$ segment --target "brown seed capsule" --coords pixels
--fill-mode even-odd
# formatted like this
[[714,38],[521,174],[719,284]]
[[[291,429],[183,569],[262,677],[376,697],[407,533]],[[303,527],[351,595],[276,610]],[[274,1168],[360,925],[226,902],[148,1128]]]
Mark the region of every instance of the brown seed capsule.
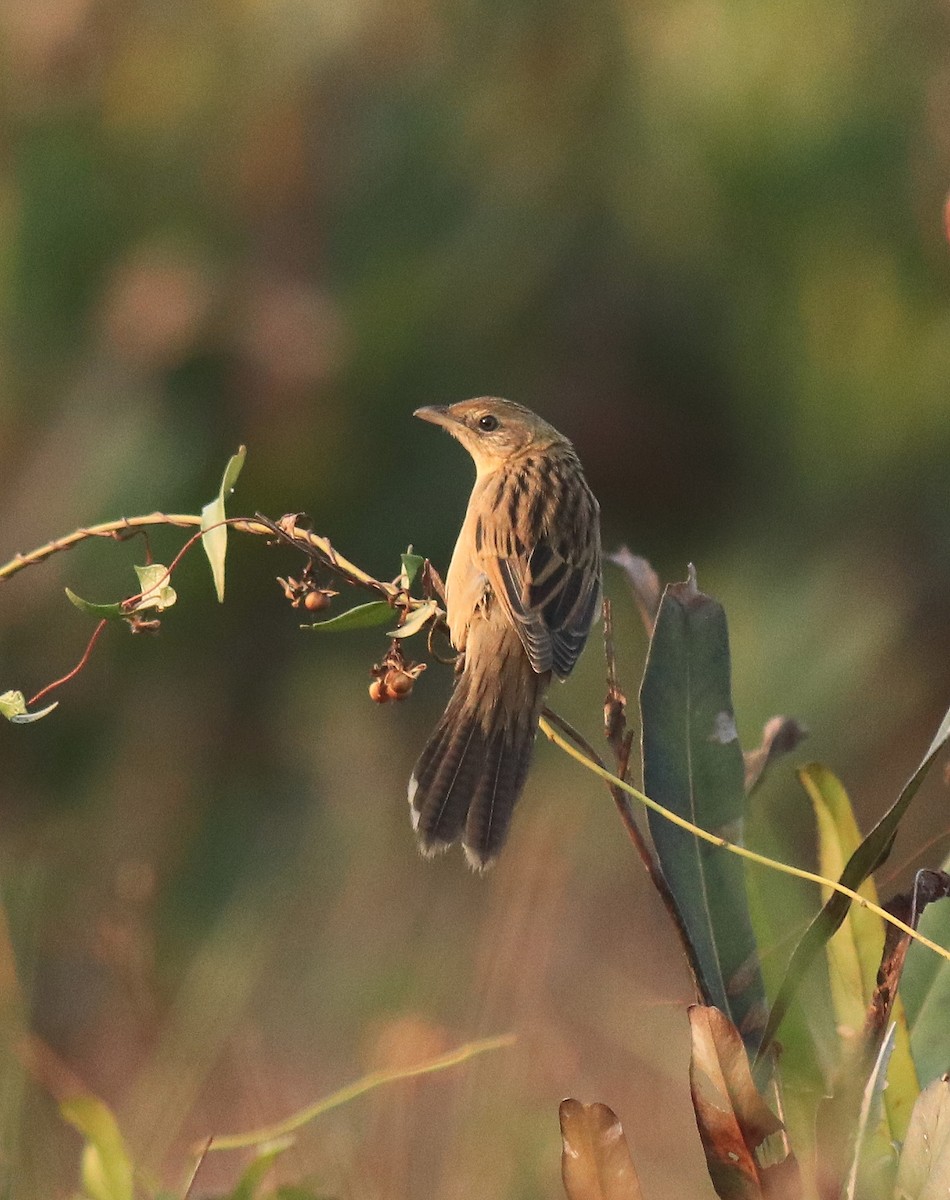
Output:
[[304,607],[311,612],[317,612],[326,609],[330,604],[330,598],[325,592],[317,590],[308,592],[304,599]]
[[369,686],[369,693],[371,700],[377,703],[386,703],[390,698],[390,693],[384,682],[379,679],[375,679]]
[[414,681],[411,675],[401,670],[392,670],[385,676],[385,687],[397,701],[403,699],[411,693]]

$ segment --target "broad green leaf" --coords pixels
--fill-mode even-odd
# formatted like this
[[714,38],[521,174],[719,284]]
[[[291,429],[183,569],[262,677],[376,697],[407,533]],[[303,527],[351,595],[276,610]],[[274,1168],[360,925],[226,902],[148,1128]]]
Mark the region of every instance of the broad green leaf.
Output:
[[419,632],[425,625],[439,610],[439,605],[435,600],[429,600],[420,605],[411,612],[404,623],[398,628],[390,632],[388,636],[399,638],[407,638]]
[[950,1082],[945,1078],[939,1078],[928,1086],[917,1101],[900,1157],[895,1190],[895,1200],[944,1200],[950,1193]]
[[28,712],[24,695],[21,691],[10,690],[0,695],[0,715],[14,724],[20,724],[31,723],[41,719],[54,710],[58,705],[58,701],[54,702],[43,709],[32,713]]
[[61,1103],[60,1108],[62,1116],[80,1132],[86,1140],[82,1161],[82,1183],[86,1194],[93,1200],[133,1200],[133,1167],[114,1116],[105,1104],[93,1096],[79,1096]]
[[[950,962],[936,955],[925,947],[911,943],[901,981],[901,991],[910,1029],[911,1051],[922,1083],[928,1083],[950,1069],[950,1044],[947,1033],[948,1024],[947,1015],[950,1011]],[[950,900],[928,905],[920,919],[918,930],[937,944],[950,947]],[[950,871],[950,857],[943,864],[943,871]]]
[[[864,1036],[866,1014],[876,986],[885,938],[884,920],[866,909],[853,906],[846,919],[825,946],[837,1027],[851,1040]],[[801,769],[797,774],[814,807],[818,831],[819,873],[836,880],[862,841],[847,793],[839,780],[824,765],[813,763]],[[903,1139],[919,1089],[903,1007],[898,996],[890,1013],[896,1028],[885,1097],[890,1135],[894,1141]],[[880,903],[874,882],[869,877],[857,891],[874,904]],[[824,888],[822,898],[827,903],[832,889]],[[876,1030],[867,1030],[872,1037],[879,1036]]]
[[[901,820],[936,757],[950,737],[950,712],[948,710],[923,758],[905,785],[898,798],[849,858],[838,881],[854,891],[885,862],[890,853]],[[850,898],[836,891],[812,921],[793,952],[781,986],[770,1011],[762,1045],[763,1052],[775,1036],[803,977],[828,940],[841,925],[851,905]]]
[[293,1139],[288,1137],[280,1140],[268,1146],[261,1147],[260,1151],[243,1173],[233,1191],[228,1194],[226,1200],[256,1200],[259,1188],[272,1166],[275,1159],[293,1144]]
[[575,1099],[567,1099],[560,1104],[559,1114],[562,1143],[562,1180],[568,1200],[641,1200],[642,1192],[620,1121],[607,1105],[600,1103],[586,1105]]
[[242,445],[238,451],[227,463],[217,497],[203,507],[201,515],[202,543],[211,567],[216,592],[219,603],[223,603],[225,591],[225,562],[227,546],[227,526],[222,523],[226,518],[226,500],[233,490],[243,467],[247,449]]
[[393,609],[384,601],[373,601],[358,606],[325,621],[300,626],[304,629],[325,632],[339,632],[374,627],[386,624],[392,619]]
[[425,561],[423,557],[412,552],[411,546],[407,552],[401,555],[401,584],[407,591],[411,586]]
[[106,619],[110,620],[121,619],[126,615],[121,603],[97,604],[87,601],[77,595],[70,588],[66,587],[65,592],[71,603],[80,610],[99,619]]
[[160,563],[134,567],[139,582],[141,597],[133,606],[136,612],[154,608],[160,612],[172,606],[177,601],[177,595],[174,589],[170,586],[168,568]]
[[[734,841],[741,841],[745,806],[743,758],[733,715],[727,623],[722,606],[698,590],[693,574],[687,582],[668,586],[661,600],[640,693],[644,787],[650,798],[699,826]],[[765,996],[747,898],[743,865],[736,857],[685,832],[651,811],[647,816],[660,864],[694,953],[695,965],[705,1000],[726,1012],[751,1045],[757,1045],[765,1014]]]

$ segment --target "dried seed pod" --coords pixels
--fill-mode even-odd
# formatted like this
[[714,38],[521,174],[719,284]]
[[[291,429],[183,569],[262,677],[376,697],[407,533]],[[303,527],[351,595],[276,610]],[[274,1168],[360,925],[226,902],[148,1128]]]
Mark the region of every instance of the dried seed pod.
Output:
[[392,670],[385,675],[384,685],[387,691],[397,700],[403,699],[411,693],[414,683],[413,677],[404,670]]

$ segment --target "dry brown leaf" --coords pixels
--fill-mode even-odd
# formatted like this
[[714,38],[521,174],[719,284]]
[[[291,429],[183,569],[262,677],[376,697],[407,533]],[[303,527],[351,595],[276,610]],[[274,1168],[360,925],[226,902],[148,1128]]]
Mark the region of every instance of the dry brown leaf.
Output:
[[618,566],[625,574],[648,635],[652,633],[660,602],[662,590],[658,576],[649,561],[641,556],[633,554],[627,546],[623,545],[615,552],[607,555],[608,560]]
[[792,751],[808,736],[808,732],[795,718],[783,716],[774,716],[768,720],[763,728],[761,740],[758,747],[744,753],[745,777],[745,790],[748,795],[756,788],[767,770],[777,758]]
[[620,1121],[607,1105],[600,1103],[586,1105],[575,1099],[566,1099],[561,1103],[559,1111],[562,1142],[562,1177],[568,1200],[642,1200],[642,1193]]
[[790,1155],[778,1163],[766,1166],[761,1160],[761,1144],[784,1128],[755,1087],[743,1041],[733,1023],[716,1008],[694,1005],[689,1010],[692,1040],[690,1083],[693,1105],[711,1179],[718,1195],[725,1200],[761,1200],[765,1198],[794,1197],[799,1194],[798,1169]]

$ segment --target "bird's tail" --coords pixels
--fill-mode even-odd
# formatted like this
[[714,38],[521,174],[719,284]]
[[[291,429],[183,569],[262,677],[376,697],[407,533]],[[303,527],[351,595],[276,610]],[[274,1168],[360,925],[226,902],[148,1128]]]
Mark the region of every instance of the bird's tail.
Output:
[[461,839],[469,863],[478,870],[490,866],[505,840],[513,809],[524,785],[550,673],[535,673],[513,628],[486,621],[466,648],[466,664],[447,707],[416,764],[408,789],[412,819],[423,853],[434,854]]

